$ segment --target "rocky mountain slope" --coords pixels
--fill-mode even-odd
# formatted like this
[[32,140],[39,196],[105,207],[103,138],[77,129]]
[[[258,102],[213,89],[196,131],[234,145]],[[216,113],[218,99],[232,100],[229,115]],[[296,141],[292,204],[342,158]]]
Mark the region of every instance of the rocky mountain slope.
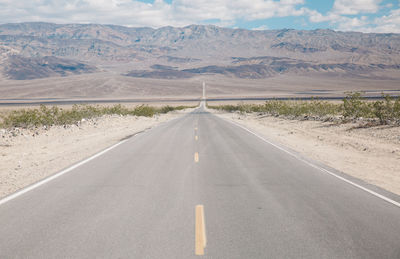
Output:
[[[83,73],[96,71],[94,66],[117,71],[128,76],[162,78],[187,78],[202,74],[220,74],[231,77],[252,78],[263,78],[287,73],[302,74],[311,72],[322,73],[326,72],[344,74],[348,76],[370,76],[387,71],[393,73],[399,71],[400,59],[400,34],[385,34],[350,32],[338,32],[330,30],[315,30],[311,31],[285,30],[254,31],[250,30],[222,28],[214,26],[193,25],[182,28],[166,27],[157,29],[147,28],[131,28],[112,25],[78,24],[20,23],[0,25],[0,65],[8,78],[19,79],[37,78],[33,75],[23,77],[24,71],[23,63],[29,64],[30,69],[41,68],[41,63],[32,60],[55,58],[50,61],[55,62],[56,72],[38,73],[38,77],[60,75],[67,75],[71,73]],[[16,60],[21,62],[11,70],[4,68]],[[62,62],[67,60],[75,64],[63,68]],[[62,66],[56,66],[58,61]]]
[[3,69],[4,73],[8,78],[16,80],[23,80],[41,78],[51,77],[58,76],[67,76],[72,74],[76,74],[91,73],[97,71],[97,68],[86,64],[67,59],[63,59],[55,57],[48,56],[42,57],[33,57],[29,58],[18,55],[13,55],[8,58]]

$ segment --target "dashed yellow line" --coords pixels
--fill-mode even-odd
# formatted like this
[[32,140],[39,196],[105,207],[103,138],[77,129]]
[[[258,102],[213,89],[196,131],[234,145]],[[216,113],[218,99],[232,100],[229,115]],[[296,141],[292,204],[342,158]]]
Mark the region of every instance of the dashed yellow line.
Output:
[[202,205],[197,205],[195,208],[195,254],[198,255],[204,255],[204,247],[205,249],[207,243],[205,227],[204,206]]
[[199,161],[199,156],[198,152],[195,152],[194,156],[194,160],[197,164]]
[[198,140],[198,136],[196,134],[195,138],[196,142]]

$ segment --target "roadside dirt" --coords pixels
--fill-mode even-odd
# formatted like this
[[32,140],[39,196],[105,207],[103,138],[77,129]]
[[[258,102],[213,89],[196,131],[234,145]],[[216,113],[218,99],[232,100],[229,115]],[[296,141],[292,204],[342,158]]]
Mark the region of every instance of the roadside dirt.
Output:
[[331,167],[350,175],[400,195],[400,127],[388,126],[381,126],[366,128],[358,128],[359,125],[354,123],[344,124],[336,124],[331,122],[327,122],[304,120],[294,120],[257,114],[222,113],[214,111],[219,116],[232,120],[248,128],[260,133],[265,137],[299,152],[306,157],[319,161]]
[[176,111],[156,116],[152,118],[129,116],[104,116],[100,118],[85,120],[76,125],[60,126],[55,126],[48,128],[42,127],[34,129],[17,129],[10,130],[0,129],[0,197],[3,197],[59,171],[100,151],[118,142],[124,138],[138,132],[155,126],[163,122],[176,118],[189,111],[189,109],[185,111]]

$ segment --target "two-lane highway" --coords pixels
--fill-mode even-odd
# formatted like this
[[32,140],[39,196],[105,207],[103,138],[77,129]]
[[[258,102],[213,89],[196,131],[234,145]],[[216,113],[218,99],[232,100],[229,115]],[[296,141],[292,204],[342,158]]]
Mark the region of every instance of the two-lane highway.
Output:
[[0,205],[0,258],[187,258],[196,257],[196,248],[204,251],[204,257],[215,258],[400,258],[400,208],[312,166],[266,142],[240,127],[216,117],[200,107],[191,113],[131,138],[105,153],[36,188]]

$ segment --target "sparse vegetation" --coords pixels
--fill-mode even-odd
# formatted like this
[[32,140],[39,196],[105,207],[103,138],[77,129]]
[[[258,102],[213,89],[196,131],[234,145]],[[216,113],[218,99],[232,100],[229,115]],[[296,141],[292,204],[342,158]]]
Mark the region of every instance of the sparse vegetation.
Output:
[[246,104],[230,105],[208,106],[209,108],[231,112],[237,111],[242,113],[259,112],[269,114],[275,116],[312,117],[324,120],[331,118],[335,118],[343,122],[347,122],[359,119],[368,119],[377,122],[374,124],[400,124],[400,98],[394,98],[388,95],[382,95],[382,100],[370,101],[363,98],[360,92],[348,92],[342,103],[336,103],[315,99],[310,101],[298,100],[290,100],[286,101],[278,100],[273,100],[267,101],[263,104]]
[[164,106],[159,108],[146,105],[142,105],[132,108],[128,108],[119,104],[110,107],[104,106],[82,105],[73,105],[72,109],[65,109],[55,106],[50,107],[42,105],[37,109],[25,109],[12,111],[4,115],[0,119],[0,128],[9,128],[16,127],[27,128],[37,126],[66,125],[71,124],[75,124],[79,122],[83,119],[88,119],[98,117],[105,115],[120,115],[124,116],[129,115],[151,117],[157,114],[167,113],[171,111],[191,108],[187,106]]

